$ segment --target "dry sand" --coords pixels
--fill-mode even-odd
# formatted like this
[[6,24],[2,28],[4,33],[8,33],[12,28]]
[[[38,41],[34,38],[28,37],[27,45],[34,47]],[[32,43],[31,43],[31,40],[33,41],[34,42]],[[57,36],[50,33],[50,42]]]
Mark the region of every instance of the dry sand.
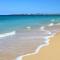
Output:
[[40,51],[36,54],[25,56],[24,56],[22,60],[60,60],[60,33],[57,33],[54,37],[50,38],[49,43],[49,45],[44,47],[40,49]]

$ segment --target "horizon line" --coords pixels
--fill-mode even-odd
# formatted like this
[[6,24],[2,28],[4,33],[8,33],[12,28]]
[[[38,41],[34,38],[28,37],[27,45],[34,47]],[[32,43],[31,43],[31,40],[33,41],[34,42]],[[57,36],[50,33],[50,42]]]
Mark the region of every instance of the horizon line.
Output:
[[52,14],[48,13],[24,13],[20,14],[0,14],[1,15],[60,15],[60,12],[59,14],[57,13],[50,13]]

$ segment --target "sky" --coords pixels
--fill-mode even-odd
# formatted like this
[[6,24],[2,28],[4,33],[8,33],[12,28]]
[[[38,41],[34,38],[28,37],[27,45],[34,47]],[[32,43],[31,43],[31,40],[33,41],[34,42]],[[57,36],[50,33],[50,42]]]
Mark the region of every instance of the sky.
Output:
[[57,14],[55,13],[60,14],[60,0],[0,0],[0,15],[13,14],[26,14],[27,13],[28,14],[33,13],[31,14],[39,13],[43,14],[41,13],[45,14],[47,13],[48,14],[55,14],[53,13]]

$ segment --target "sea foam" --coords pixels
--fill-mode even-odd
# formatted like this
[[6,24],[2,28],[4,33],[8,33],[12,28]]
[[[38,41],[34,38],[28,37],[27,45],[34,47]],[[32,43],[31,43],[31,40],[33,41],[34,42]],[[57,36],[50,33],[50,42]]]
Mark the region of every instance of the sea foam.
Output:
[[40,28],[41,31],[45,31],[44,27],[45,28],[46,27],[42,26]]
[[53,24],[55,23],[51,23],[47,26],[51,26],[50,27],[55,25]]
[[45,44],[43,44],[37,47],[37,49],[32,53],[21,56],[17,57],[16,60],[23,60],[23,57],[31,55],[37,54],[41,48],[46,46],[49,45],[49,40],[51,39],[48,39],[55,36],[55,33],[50,36],[46,36],[44,37],[45,41]]
[[16,31],[13,31],[11,32],[0,34],[0,38],[6,37],[9,36],[17,34],[16,33]]

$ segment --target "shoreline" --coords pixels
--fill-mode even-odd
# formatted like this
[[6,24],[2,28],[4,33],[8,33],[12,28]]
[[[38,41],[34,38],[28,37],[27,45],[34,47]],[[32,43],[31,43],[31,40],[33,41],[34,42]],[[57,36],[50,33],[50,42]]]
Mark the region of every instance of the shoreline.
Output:
[[[36,28],[34,29],[32,27],[28,26],[29,27],[22,31],[21,30],[17,30],[16,33],[14,36],[9,35],[10,36],[2,39],[0,40],[3,41],[5,40],[6,41],[7,40],[8,43],[10,41],[11,44],[9,44],[7,43],[8,45],[7,44],[8,48],[10,47],[13,46],[14,48],[16,48],[17,45],[18,50],[15,49],[15,52],[18,52],[14,55],[14,52],[13,49],[10,50],[11,51],[11,56],[13,56],[14,55],[15,57],[13,59],[15,59],[15,60],[23,60],[23,57],[28,56],[28,55],[31,55],[31,54],[34,55],[34,54],[37,54],[39,52],[40,48],[44,47],[45,46],[49,44],[45,44],[45,43],[48,43],[48,40],[51,37],[51,35],[53,36],[54,35],[54,33],[56,33],[60,31],[59,25],[60,26],[60,24],[55,25],[55,24],[50,23],[49,25],[46,26],[42,26],[37,29]],[[15,41],[11,39],[15,39]],[[26,43],[28,43],[28,47]],[[42,44],[40,44],[40,41]],[[21,46],[22,46],[22,49],[21,49]],[[3,56],[4,56],[4,53],[3,53]],[[43,43],[44,41],[45,43]],[[24,43],[26,44],[24,45]],[[36,43],[38,43],[38,44],[36,44]],[[14,45],[15,43],[16,45]],[[32,47],[34,47],[33,49]],[[25,50],[23,48],[25,48]],[[9,49],[7,51],[9,51]],[[55,28],[56,28],[56,31]],[[34,45],[34,46],[31,45]],[[10,54],[10,53],[7,53]],[[51,33],[53,33],[51,34]],[[12,38],[10,39],[10,38]],[[44,38],[42,39],[42,38]],[[8,40],[10,40],[8,41]],[[15,41],[17,41],[15,42]],[[27,41],[29,41],[27,42]],[[22,43],[22,42],[24,42]],[[37,42],[35,43],[35,42]],[[11,44],[13,44],[11,45]],[[21,44],[23,44],[21,45]],[[30,45],[30,44],[32,44]],[[39,45],[37,46],[37,45]],[[29,49],[31,49],[29,50]],[[20,53],[20,52],[22,52]],[[34,52],[36,52],[34,53]],[[58,31],[59,30],[59,31]],[[45,39],[44,39],[45,38]],[[44,40],[43,39],[44,39]],[[26,40],[26,41],[25,41]],[[42,41],[41,40],[42,40]],[[31,41],[32,41],[32,42]],[[20,44],[21,43],[21,44]],[[34,43],[34,44],[33,43]],[[35,44],[36,44],[36,45]],[[5,45],[4,45],[5,46]],[[15,46],[15,47],[14,46]],[[32,46],[32,47],[31,46]],[[26,47],[26,48],[25,47]],[[22,49],[23,49],[23,50]],[[28,50],[27,49],[28,49]],[[3,51],[4,52],[4,51]],[[16,56],[15,56],[16,55]]]
[[36,54],[38,53],[40,49],[48,45],[49,45],[49,40],[50,38],[55,36],[56,34],[55,32],[54,34],[50,36],[46,36],[45,40],[46,38],[45,44],[43,44],[39,46],[38,47],[35,51],[35,52],[28,54],[17,57],[16,60],[23,60],[23,57]]

